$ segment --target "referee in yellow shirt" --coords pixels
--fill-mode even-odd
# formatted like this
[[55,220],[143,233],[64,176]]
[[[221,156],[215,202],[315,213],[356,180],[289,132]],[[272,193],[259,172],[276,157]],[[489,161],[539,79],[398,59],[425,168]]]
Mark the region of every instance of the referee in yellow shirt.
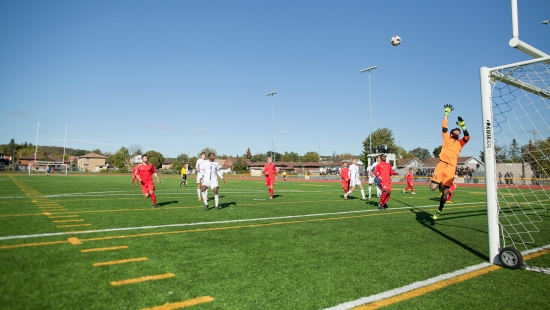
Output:
[[187,180],[187,169],[188,165],[189,164],[185,163],[182,168],[181,171],[182,180],[179,185],[181,188],[181,186],[183,183],[186,188]]

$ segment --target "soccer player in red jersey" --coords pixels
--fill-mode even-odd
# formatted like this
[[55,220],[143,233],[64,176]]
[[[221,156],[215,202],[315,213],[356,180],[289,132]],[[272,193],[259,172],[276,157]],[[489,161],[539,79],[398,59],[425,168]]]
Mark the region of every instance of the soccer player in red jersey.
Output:
[[347,166],[347,163],[344,163],[342,168],[340,171],[340,175],[342,179],[341,181],[342,183],[342,187],[344,191],[344,193],[347,193],[349,191],[350,181],[349,174],[349,170]]
[[136,164],[134,164],[134,166],[132,170],[132,177],[133,175],[132,181],[132,185],[134,185],[134,180],[136,180],[136,183],[137,184],[140,182],[137,182],[138,180],[137,175],[136,177],[137,169],[138,165]]
[[444,107],[444,117],[442,123],[442,131],[443,145],[439,156],[440,160],[436,167],[433,175],[431,179],[430,190],[434,191],[435,189],[439,188],[442,193],[440,200],[440,204],[437,212],[433,215],[432,219],[437,220],[441,214],[448,196],[450,188],[454,180],[458,158],[461,151],[465,144],[469,141],[470,137],[465,125],[464,120],[459,116],[456,124],[461,127],[464,135],[462,139],[459,139],[461,133],[460,128],[453,128],[448,135],[448,115],[453,109],[452,105],[446,104]]
[[377,164],[374,171],[374,175],[379,178],[381,184],[382,190],[382,194],[380,198],[378,210],[384,210],[388,208],[387,203],[390,199],[391,194],[392,192],[391,175],[397,175],[397,173],[393,171],[391,164],[387,163],[385,154],[381,154],[380,157],[381,161]]
[[157,183],[160,183],[161,181],[157,174],[155,169],[152,165],[148,163],[148,156],[143,154],[142,159],[142,164],[138,166],[136,174],[138,180],[141,184],[143,194],[147,198],[151,197],[152,202],[153,204],[153,208],[157,208],[155,190],[154,182],[153,181],[152,176],[155,176],[157,179]]
[[265,174],[266,180],[266,185],[268,188],[270,196],[270,199],[273,199],[274,191],[274,181],[275,175],[278,175],[278,172],[275,166],[272,162],[272,158],[268,156],[267,160],[267,164],[264,166],[263,173]]
[[411,194],[415,194],[414,190],[413,181],[413,168],[409,168],[409,171],[405,177],[407,184],[407,186],[403,191],[405,194],[408,189],[412,190],[411,191]]

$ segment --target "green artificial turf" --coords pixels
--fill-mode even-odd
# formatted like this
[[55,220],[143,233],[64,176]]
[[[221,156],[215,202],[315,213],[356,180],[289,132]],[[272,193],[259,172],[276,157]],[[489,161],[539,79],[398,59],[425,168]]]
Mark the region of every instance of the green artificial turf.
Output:
[[[205,210],[197,198],[195,178],[190,177],[189,187],[179,187],[180,178],[161,176],[164,181],[157,186],[158,209],[151,208],[151,200],[143,197],[139,186],[131,186],[131,176],[111,175],[28,176],[21,174],[0,174],[0,309],[139,309],[181,302],[203,296],[211,296],[215,300],[194,306],[193,309],[321,309],[380,293],[488,261],[487,220],[484,188],[460,186],[437,222],[430,219],[439,204],[438,192],[430,192],[426,185],[416,185],[416,195],[403,194],[404,185],[395,184],[389,210],[377,211],[377,199],[363,202],[358,188],[347,201],[342,199],[343,192],[338,182],[275,182],[275,199],[271,200],[263,180],[229,177],[226,184],[220,183],[220,210]],[[412,298],[390,304],[388,308],[411,309],[449,309],[468,306],[473,309],[512,308],[516,305],[533,309],[549,308],[550,279],[548,275],[516,270],[500,269]],[[114,286],[110,282],[164,274],[175,275],[164,279]],[[136,258],[147,258],[136,262],[93,267],[94,263],[109,262]],[[81,250],[123,246],[119,249],[89,252]],[[209,190],[210,208],[214,206],[214,193]]]

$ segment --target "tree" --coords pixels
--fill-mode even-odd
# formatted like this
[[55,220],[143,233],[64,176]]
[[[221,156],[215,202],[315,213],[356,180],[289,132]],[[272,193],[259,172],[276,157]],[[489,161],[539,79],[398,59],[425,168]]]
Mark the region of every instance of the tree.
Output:
[[354,156],[350,153],[346,153],[338,155],[338,159],[339,161],[350,160],[353,158],[355,158],[355,156]]
[[485,153],[484,151],[480,151],[480,152],[479,156],[482,162],[485,163]]
[[183,153],[179,154],[176,158],[176,160],[178,160],[182,162],[183,163],[185,163],[189,161],[189,158],[187,154]]
[[196,163],[198,159],[198,157],[194,156],[190,158],[189,158],[188,162],[188,166],[190,170],[191,170],[195,169]]
[[71,155],[76,156],[81,156],[86,154],[89,153],[89,152],[85,150],[78,149],[72,152],[74,153]]
[[250,149],[251,148],[248,148],[245,155],[244,156],[245,159],[249,159],[249,161],[252,157],[252,155]]
[[510,145],[509,152],[508,150],[510,160],[515,163],[519,162],[521,158],[521,150],[519,145],[516,140],[517,139],[513,139]]
[[379,128],[370,135],[362,142],[363,146],[363,151],[360,157],[362,162],[367,163],[368,161],[368,155],[370,152],[371,136],[372,138],[372,152],[375,153],[383,153],[381,152],[394,153],[396,149],[395,141],[392,130],[388,128]]
[[172,169],[176,171],[177,172],[179,172],[182,168],[184,163],[180,160],[179,159],[175,159],[172,163]]
[[199,155],[203,152],[205,152],[207,158],[209,154],[209,153],[213,153],[216,154],[216,150],[215,149],[206,147],[207,148],[202,149],[202,150],[198,155],[199,158],[201,156]]
[[92,150],[92,153],[97,153],[95,154],[103,155],[103,154],[100,149],[99,149]]
[[106,164],[108,164],[112,166],[114,166],[113,162],[113,158],[114,154],[111,152],[106,152],[102,155],[105,156],[106,156]]
[[294,152],[288,152],[284,151],[286,152],[282,155],[281,160],[285,162],[300,162],[300,157],[298,153]]
[[414,156],[422,161],[431,157],[429,150],[422,148],[418,147],[410,151],[409,152],[414,155]]
[[550,174],[550,137],[545,140],[539,140],[534,143],[531,141],[523,147],[522,157],[525,162],[529,163],[532,171],[537,177],[547,178]]
[[149,164],[153,165],[156,169],[160,169],[165,160],[164,156],[160,153],[158,152],[153,150],[149,150],[143,155],[147,155]]
[[271,151],[268,151],[266,154],[267,157],[272,157],[273,162],[277,161],[275,160],[281,161],[283,155],[274,151],[272,155]]
[[134,156],[137,155],[141,155],[143,153],[141,145],[137,144],[134,144],[129,146],[129,151],[130,155]]
[[264,154],[256,154],[255,156],[254,154],[250,160],[253,162],[266,162],[267,160],[267,156]]
[[236,159],[234,163],[233,162],[232,170],[237,172],[240,173],[246,172],[248,169],[248,168],[244,160],[240,157],[236,157]]
[[127,170],[127,164],[129,164],[129,152],[127,148],[123,146],[116,152],[115,153],[112,158],[112,165],[117,168],[122,172],[126,172]]
[[439,157],[440,154],[442,149],[442,146],[438,146],[440,147],[436,147],[433,151],[432,153],[436,158]]
[[303,156],[302,157],[302,162],[319,162],[319,154],[316,152],[308,152]]

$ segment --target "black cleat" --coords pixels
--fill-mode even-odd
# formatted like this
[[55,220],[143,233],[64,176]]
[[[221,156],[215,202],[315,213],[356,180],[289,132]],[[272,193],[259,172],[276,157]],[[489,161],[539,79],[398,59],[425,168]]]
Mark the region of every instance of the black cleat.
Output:
[[383,206],[383,210],[386,210],[388,208],[387,204],[384,204]]
[[208,210],[209,209],[209,205],[205,205],[204,208],[204,210]]
[[380,210],[384,210],[384,209],[383,205],[379,203],[378,205],[378,209]]
[[219,210],[219,207],[217,206],[214,207],[216,208],[214,209]]
[[152,208],[156,209],[158,207],[157,204],[153,204],[152,207]]

